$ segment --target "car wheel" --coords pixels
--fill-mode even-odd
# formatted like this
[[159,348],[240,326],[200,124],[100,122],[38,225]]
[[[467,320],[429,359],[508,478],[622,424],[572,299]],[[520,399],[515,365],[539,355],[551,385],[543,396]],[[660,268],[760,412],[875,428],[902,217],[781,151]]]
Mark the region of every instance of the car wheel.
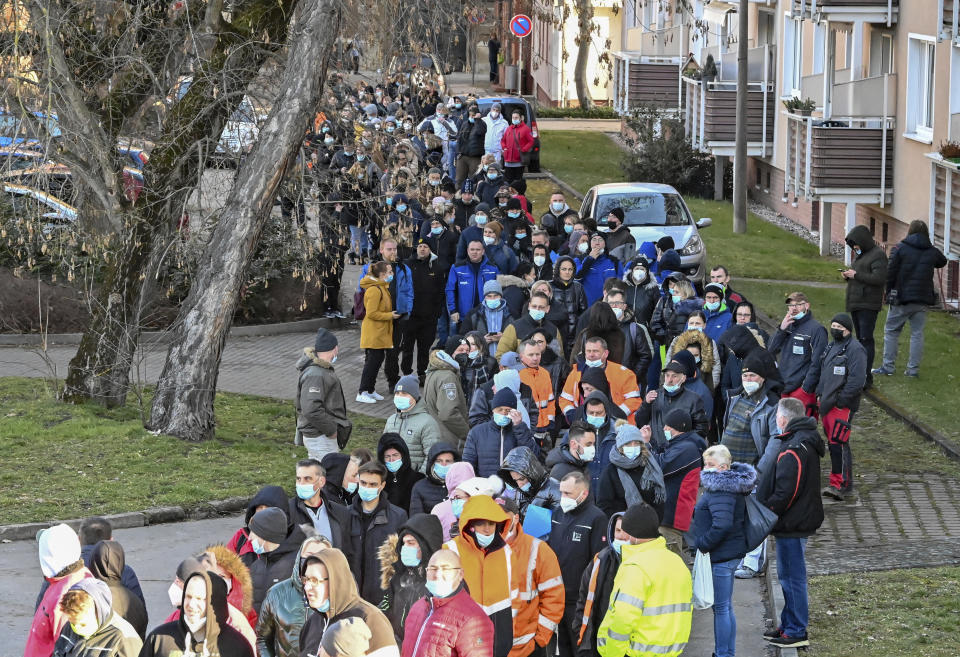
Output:
[[539,158],[531,160],[528,169],[530,173],[540,173],[541,171],[540,162]]

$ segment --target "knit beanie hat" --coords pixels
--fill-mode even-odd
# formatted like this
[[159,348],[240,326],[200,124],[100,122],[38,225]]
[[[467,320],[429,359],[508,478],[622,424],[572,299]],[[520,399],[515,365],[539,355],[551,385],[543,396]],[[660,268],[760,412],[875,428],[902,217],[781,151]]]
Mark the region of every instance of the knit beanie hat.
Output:
[[506,209],[509,210],[521,210],[522,206],[519,199],[515,197],[511,197],[507,202]]
[[350,617],[339,620],[327,627],[322,636],[320,645],[330,657],[363,657],[369,650],[372,633],[362,618],[356,617]]
[[621,448],[627,443],[633,441],[639,441],[643,442],[642,434],[638,428],[629,424],[624,424],[616,429],[615,443],[617,448]]
[[267,541],[274,543],[282,543],[285,539],[287,535],[287,516],[283,511],[275,507],[268,507],[256,513],[252,518],[249,524],[249,529],[258,536]]
[[607,214],[611,214],[618,218],[621,224],[624,222],[625,214],[621,207],[615,207]]
[[853,332],[854,328],[852,319],[850,315],[846,313],[837,313],[833,318],[831,323],[837,323],[845,327],[849,331]]
[[504,406],[508,407],[512,409],[516,408],[517,400],[515,393],[509,388],[500,388],[494,396],[491,406],[491,410],[497,408]]
[[488,294],[495,293],[502,296],[503,292],[502,287],[496,279],[492,279],[484,283],[483,290],[485,296]]
[[656,512],[653,508],[646,504],[637,504],[630,507],[622,516],[621,527],[623,531],[632,537],[640,539],[654,539],[660,537],[659,528],[659,520]]
[[690,414],[687,410],[679,408],[674,408],[667,413],[663,421],[664,426],[669,426],[681,433],[686,433],[692,429],[692,419]]
[[719,283],[711,282],[704,286],[704,297],[708,292],[712,292],[718,295],[722,300],[725,295],[725,289],[723,285]]
[[335,334],[325,328],[320,328],[318,329],[315,340],[314,350],[318,353],[323,353],[331,351],[338,346],[338,340]]
[[400,392],[408,394],[418,401],[420,400],[420,393],[419,380],[417,376],[412,374],[401,377],[394,389],[394,392]]
[[453,356],[454,353],[459,346],[466,343],[464,337],[460,335],[451,335],[446,340],[443,351],[445,351],[448,355]]

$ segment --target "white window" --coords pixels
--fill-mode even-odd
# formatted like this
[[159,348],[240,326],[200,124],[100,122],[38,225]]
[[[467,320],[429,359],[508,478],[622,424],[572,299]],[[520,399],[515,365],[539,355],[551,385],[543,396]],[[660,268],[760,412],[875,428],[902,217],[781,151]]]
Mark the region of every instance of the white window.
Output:
[[801,96],[802,50],[802,22],[785,15],[784,20],[784,31],[783,72],[782,78],[783,82],[782,94],[784,97]]
[[870,62],[869,75],[872,77],[886,74],[893,73],[893,35],[889,33],[874,30],[871,32],[870,45]]
[[816,23],[814,27],[814,52],[812,73],[815,75],[823,74],[825,69],[826,45],[826,38],[827,30],[824,23]]
[[931,36],[922,36],[910,34],[908,42],[908,60],[906,130],[906,136],[927,143],[932,143],[934,112],[934,78],[935,56],[935,38]]
[[950,84],[950,121],[948,139],[952,140],[956,140],[960,139],[960,48],[954,47],[950,49],[951,55]]

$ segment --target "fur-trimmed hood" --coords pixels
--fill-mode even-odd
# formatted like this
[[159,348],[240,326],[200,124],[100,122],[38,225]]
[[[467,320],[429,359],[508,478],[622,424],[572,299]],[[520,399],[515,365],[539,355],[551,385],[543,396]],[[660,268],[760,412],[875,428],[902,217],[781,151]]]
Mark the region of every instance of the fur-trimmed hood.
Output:
[[381,588],[387,591],[394,574],[394,564],[397,560],[399,537],[397,534],[390,534],[378,550],[378,559],[380,564],[381,574]]
[[757,472],[753,466],[747,463],[733,462],[729,470],[712,472],[701,470],[700,477],[702,487],[708,491],[731,493],[745,495],[751,493],[755,486],[757,478]]
[[681,333],[675,340],[672,346],[672,353],[674,354],[686,349],[691,344],[696,343],[700,345],[701,349],[701,358],[700,369],[705,374],[711,373],[717,363],[714,348],[714,341],[703,331],[693,329],[689,329]]
[[497,276],[497,281],[504,290],[508,287],[517,287],[522,289],[526,289],[530,287],[531,283],[518,276],[501,274]]
[[240,610],[245,616],[252,609],[253,595],[253,587],[252,578],[248,568],[236,554],[224,545],[220,544],[207,546],[206,550],[214,555],[218,566],[230,574],[232,578],[231,593],[228,597],[232,603],[235,598],[234,590],[239,588],[242,594]]
[[400,553],[401,539],[408,534],[413,536],[420,545],[421,555],[421,563],[414,568],[421,572],[421,576],[425,577],[424,569],[431,556],[443,546],[443,530],[439,518],[431,514],[420,513],[409,518],[396,534],[390,534],[378,550],[378,558],[381,569],[381,588],[387,591],[390,587],[390,583],[394,576],[398,565],[405,568],[400,561]]

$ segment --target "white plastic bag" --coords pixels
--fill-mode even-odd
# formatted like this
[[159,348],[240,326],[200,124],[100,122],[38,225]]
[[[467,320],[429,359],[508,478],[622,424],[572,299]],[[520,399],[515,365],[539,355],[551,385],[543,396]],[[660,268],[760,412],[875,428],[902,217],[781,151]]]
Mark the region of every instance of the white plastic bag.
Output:
[[704,553],[698,550],[694,562],[692,575],[693,585],[693,604],[696,609],[706,609],[712,607],[714,600],[714,594],[712,576],[712,567],[709,553]]

